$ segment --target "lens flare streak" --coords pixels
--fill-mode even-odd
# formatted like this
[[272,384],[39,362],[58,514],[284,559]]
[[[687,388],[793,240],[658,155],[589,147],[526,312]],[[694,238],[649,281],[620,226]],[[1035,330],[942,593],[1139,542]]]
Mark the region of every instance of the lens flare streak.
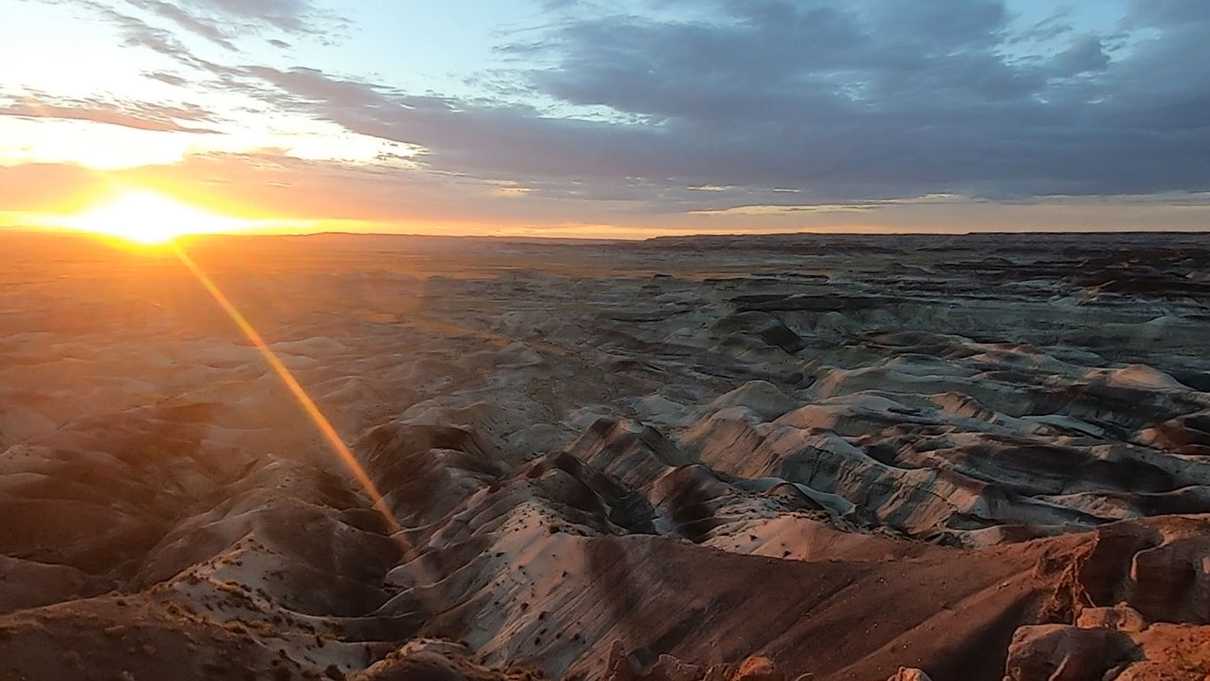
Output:
[[383,517],[394,536],[402,543],[402,528],[371,478],[325,415],[288,368],[266,343],[259,333],[217,285],[177,242],[172,242],[172,248],[179,259],[198,280],[259,352],[267,364],[279,377],[317,428],[327,443],[354,478],[371,499],[374,507]]

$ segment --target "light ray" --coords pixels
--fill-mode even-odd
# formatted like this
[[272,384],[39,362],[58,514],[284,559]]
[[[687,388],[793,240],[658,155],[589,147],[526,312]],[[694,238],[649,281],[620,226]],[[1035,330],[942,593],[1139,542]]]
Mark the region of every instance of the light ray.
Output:
[[180,244],[173,241],[171,246],[178,257],[255,347],[272,370],[277,374],[345,467],[370,498],[374,507],[383,517],[391,531],[406,553],[408,548],[402,534],[402,528],[373,481],[331,423],[288,368],[266,343],[259,333],[217,285],[185,251]]

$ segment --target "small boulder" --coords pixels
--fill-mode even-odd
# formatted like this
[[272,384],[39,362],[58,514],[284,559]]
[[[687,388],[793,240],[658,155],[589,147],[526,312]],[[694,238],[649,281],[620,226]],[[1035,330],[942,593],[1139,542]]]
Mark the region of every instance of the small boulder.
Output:
[[1125,632],[1140,632],[1147,628],[1148,624],[1143,616],[1136,610],[1125,603],[1120,603],[1113,607],[1091,607],[1082,609],[1077,616],[1076,626],[1083,629],[1104,628]]
[[1005,681],[1084,681],[1101,678],[1107,671],[1121,663],[1136,658],[1137,649],[1133,642],[1125,633],[1105,628],[1086,629],[1065,625],[1034,625],[1018,627],[1010,643],[1005,670]]
[[730,681],[785,681],[785,675],[779,670],[771,659],[761,656],[751,656],[744,660],[732,676]]

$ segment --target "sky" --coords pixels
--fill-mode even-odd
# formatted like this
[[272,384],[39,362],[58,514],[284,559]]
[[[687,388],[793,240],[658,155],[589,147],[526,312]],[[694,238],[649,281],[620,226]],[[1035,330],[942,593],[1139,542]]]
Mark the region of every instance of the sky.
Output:
[[865,232],[1174,229],[1206,229],[1210,222],[1210,3],[1202,0],[797,0],[472,0],[365,2],[314,0],[0,0],[0,224],[49,223],[134,189],[153,191],[269,231],[345,230],[634,238],[664,234],[811,231]]

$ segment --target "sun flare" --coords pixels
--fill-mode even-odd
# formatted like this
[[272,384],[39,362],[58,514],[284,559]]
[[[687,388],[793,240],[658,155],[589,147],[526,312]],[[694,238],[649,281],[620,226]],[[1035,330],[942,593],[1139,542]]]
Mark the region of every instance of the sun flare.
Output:
[[239,228],[237,220],[213,214],[156,193],[144,191],[133,191],[124,193],[109,201],[83,212],[68,221],[67,226],[75,229],[112,236],[144,244],[164,243],[180,235],[231,231]]

